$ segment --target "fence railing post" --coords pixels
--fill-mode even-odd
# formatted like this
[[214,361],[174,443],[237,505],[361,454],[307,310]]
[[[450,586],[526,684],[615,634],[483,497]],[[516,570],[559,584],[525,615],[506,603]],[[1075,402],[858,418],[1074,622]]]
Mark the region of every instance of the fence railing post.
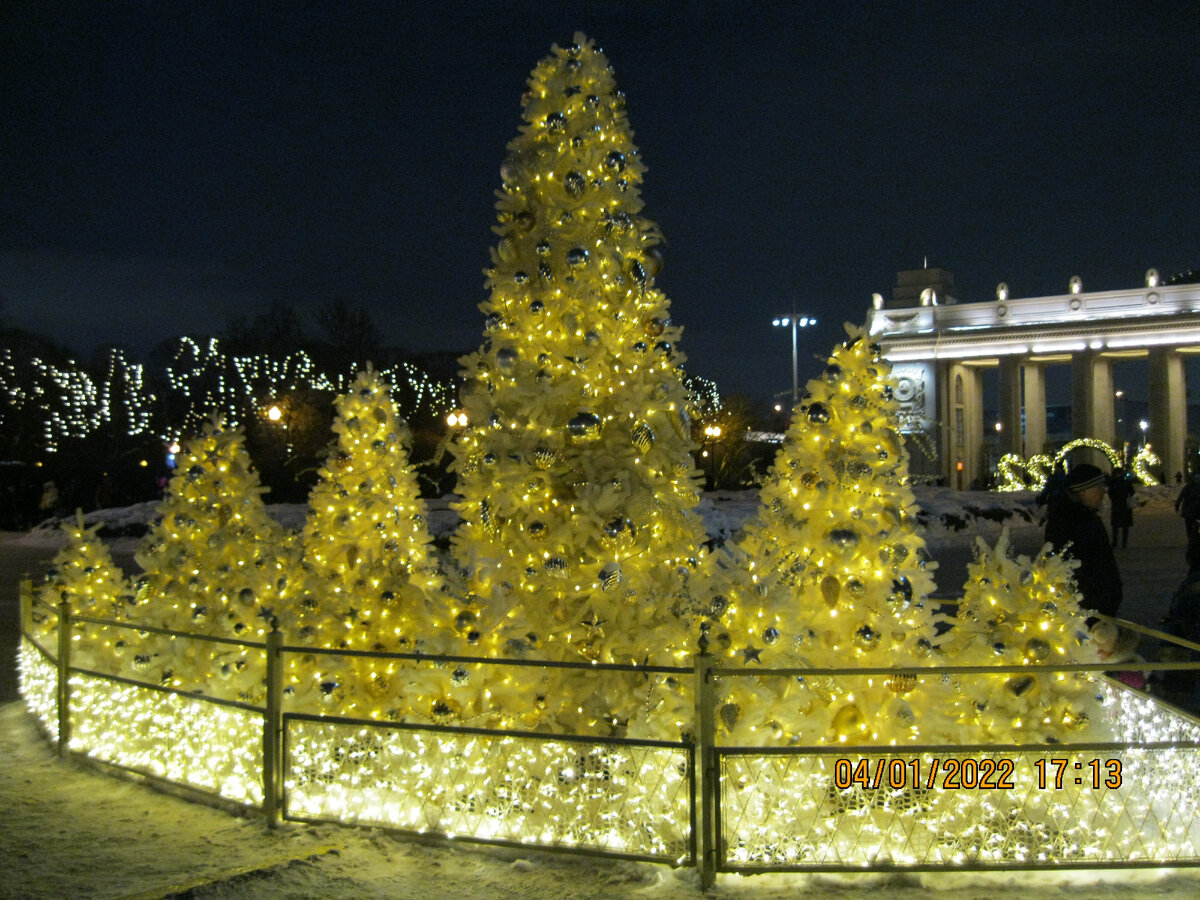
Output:
[[697,762],[699,773],[700,809],[699,824],[699,857],[698,864],[702,888],[707,889],[714,886],[717,860],[716,803],[715,705],[715,687],[711,673],[714,660],[704,649],[695,657],[696,686]]
[[68,752],[70,737],[70,689],[69,685],[71,648],[71,613],[69,601],[63,598],[58,605],[58,654],[57,689],[56,694],[58,726],[58,752],[60,757],[65,757]]
[[31,580],[25,579],[20,582],[19,592],[20,614],[19,624],[20,630],[19,637],[23,639],[33,631],[32,622],[33,590]]
[[263,749],[263,809],[269,827],[274,828],[278,826],[281,817],[282,795],[282,745],[283,633],[279,631],[277,623],[272,620],[272,629],[266,636],[266,706],[264,716]]

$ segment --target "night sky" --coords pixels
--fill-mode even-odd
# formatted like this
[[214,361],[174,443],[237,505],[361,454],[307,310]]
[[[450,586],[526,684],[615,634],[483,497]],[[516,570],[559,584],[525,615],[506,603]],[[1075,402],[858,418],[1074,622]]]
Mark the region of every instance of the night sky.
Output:
[[723,391],[765,396],[791,388],[790,339],[769,320],[793,308],[822,322],[801,336],[801,379],[811,376],[848,321],[864,322],[872,292],[890,294],[897,270],[940,264],[955,272],[961,300],[993,300],[996,283],[1006,280],[1014,297],[1064,293],[1073,274],[1091,291],[1135,287],[1152,265],[1165,276],[1200,266],[1200,3],[753,3],[655,2],[117,3],[7,0],[0,8],[0,311],[8,324],[48,333],[85,354],[107,341],[142,352],[172,335],[221,333],[234,314],[253,314],[279,299],[307,312],[338,296],[367,305],[386,340],[415,351],[472,349],[482,339],[484,284],[500,165],[520,123],[520,98],[533,65],[579,29],[603,47],[627,96],[629,119],[648,169],[641,196],[668,240],[659,286],[670,299],[690,371],[716,380]]

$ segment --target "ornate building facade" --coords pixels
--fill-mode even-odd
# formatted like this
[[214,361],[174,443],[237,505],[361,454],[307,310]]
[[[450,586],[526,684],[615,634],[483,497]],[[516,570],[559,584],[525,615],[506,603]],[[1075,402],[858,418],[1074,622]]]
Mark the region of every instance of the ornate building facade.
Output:
[[[1187,434],[1186,355],[1200,353],[1200,284],[1163,285],[1155,269],[1148,272],[1143,287],[1123,291],[1085,292],[1079,279],[1073,277],[1065,295],[1011,299],[1006,284],[999,285],[995,301],[958,303],[951,272],[935,268],[900,273],[890,302],[876,294],[869,329],[894,367],[898,397],[903,407],[903,428],[914,440],[914,472],[963,489],[988,476],[984,448],[984,428],[997,427],[1001,450],[1027,457],[1046,450],[1046,369],[1061,364],[1071,368],[1071,436],[1098,438],[1119,447],[1113,367],[1117,362],[1142,360],[1147,366],[1149,414],[1142,432],[1160,458],[1166,478],[1184,470]],[[983,373],[996,370],[998,423],[984,423]]]

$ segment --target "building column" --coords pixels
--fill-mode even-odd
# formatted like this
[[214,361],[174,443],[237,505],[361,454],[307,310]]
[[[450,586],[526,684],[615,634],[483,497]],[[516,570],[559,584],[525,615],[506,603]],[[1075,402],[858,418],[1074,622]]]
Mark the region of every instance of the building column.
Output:
[[955,483],[955,464],[956,458],[955,433],[954,370],[962,368],[940,361],[935,362],[936,370],[936,382],[938,387],[937,408],[938,422],[937,426],[941,473],[946,485],[952,487]]
[[965,366],[967,387],[965,409],[965,415],[967,431],[967,453],[963,488],[969,488],[976,479],[982,479],[987,473],[984,465],[985,453],[984,443],[983,388],[982,371],[977,367]]
[[1115,446],[1117,437],[1115,407],[1115,396],[1112,373],[1112,365],[1109,359],[1098,358],[1093,367],[1093,396],[1094,436],[1110,445]]
[[941,433],[944,439],[941,445],[945,460],[943,468],[948,486],[960,489],[968,489],[973,481],[982,474],[983,442],[982,382],[978,368],[956,364],[947,364],[944,369],[944,378],[938,379],[943,390],[939,407],[942,422]]
[[1042,366],[1034,363],[1027,362],[1022,366],[1024,395],[1024,439],[1023,456],[1027,458],[1043,452],[1047,438],[1045,378]]
[[1002,453],[1012,453],[1023,456],[1023,450],[1021,409],[1022,403],[1021,380],[1021,370],[1019,360],[1014,356],[1004,356],[999,359],[998,390],[998,417],[1002,427],[1000,435],[1000,448]]
[[1161,461],[1161,478],[1169,484],[1175,473],[1183,471],[1187,420],[1185,374],[1183,361],[1179,354],[1167,348],[1154,348],[1149,351],[1149,427],[1146,438]]
[[[1096,438],[1112,445],[1116,437],[1111,363],[1091,351],[1076,353],[1072,359],[1072,437],[1077,438]],[[1088,451],[1080,455],[1089,461],[1105,467],[1109,465],[1108,460],[1100,451]]]

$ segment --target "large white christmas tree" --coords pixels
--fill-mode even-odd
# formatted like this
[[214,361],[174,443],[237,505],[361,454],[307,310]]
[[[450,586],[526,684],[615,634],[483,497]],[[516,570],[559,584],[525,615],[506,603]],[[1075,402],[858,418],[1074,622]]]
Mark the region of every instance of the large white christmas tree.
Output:
[[692,462],[686,395],[680,373],[679,328],[671,323],[669,301],[654,284],[659,265],[657,228],[640,214],[639,186],[644,171],[609,64],[591,42],[577,35],[575,45],[556,49],[531,75],[520,135],[510,143],[497,205],[499,238],[488,274],[487,341],[465,360],[463,403],[470,425],[453,446],[464,522],[454,541],[455,555],[466,572],[463,606],[457,614],[458,631],[476,650],[496,655],[529,654],[560,660],[678,663],[695,650],[687,607],[704,533],[696,513],[698,475]]

